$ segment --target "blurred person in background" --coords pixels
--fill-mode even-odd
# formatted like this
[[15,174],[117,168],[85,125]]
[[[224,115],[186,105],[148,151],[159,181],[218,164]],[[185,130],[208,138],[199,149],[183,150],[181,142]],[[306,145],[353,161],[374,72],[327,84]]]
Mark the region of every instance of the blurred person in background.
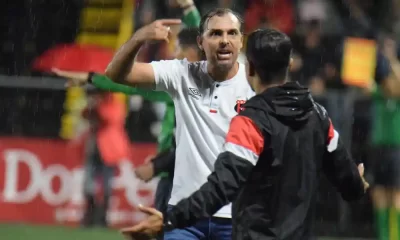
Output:
[[[98,88],[105,91],[119,92],[131,95],[140,95],[146,100],[154,102],[162,102],[166,104],[166,111],[163,119],[161,132],[158,138],[158,154],[149,158],[143,165],[138,167],[135,171],[137,177],[142,180],[148,182],[156,176],[161,176],[156,192],[155,207],[162,212],[166,212],[172,186],[175,161],[175,141],[174,137],[175,123],[175,115],[174,104],[170,96],[165,92],[159,92],[147,89],[135,88],[115,83],[103,75],[91,73],[80,73],[65,71],[55,70],[55,73],[60,76],[71,79],[71,85],[80,85],[89,81]],[[174,54],[177,59],[186,59],[191,62],[199,61],[203,59],[203,52],[197,47],[198,26],[200,22],[200,15],[192,0],[177,0],[183,11],[182,23],[187,27],[178,32],[177,40],[178,39]]]
[[[84,112],[84,117],[88,119],[90,126],[90,132],[87,144],[87,156],[84,168],[84,194],[86,201],[86,208],[82,222],[82,226],[89,227],[95,224],[107,227],[107,212],[109,205],[112,192],[112,179],[114,175],[117,164],[128,157],[129,153],[129,141],[125,131],[125,104],[119,99],[117,95],[100,91],[96,91],[90,95],[88,107]],[[103,198],[101,202],[96,198],[98,176],[102,179]]]
[[333,4],[335,4],[342,19],[341,25],[343,26],[344,34],[345,36],[349,36],[365,38],[370,38],[374,36],[376,26],[373,17],[371,13],[375,11],[378,5],[377,3],[386,2],[379,0],[346,0],[344,1],[332,1]]
[[[370,89],[368,89],[372,97],[374,106],[372,132],[373,159],[371,159],[371,166],[374,184],[371,193],[375,211],[375,222],[379,240],[400,239],[400,134],[400,63],[398,59],[398,48],[395,40],[391,37],[385,37],[382,48],[382,52],[386,59],[386,62],[378,62],[377,71],[377,79],[378,85],[372,83]],[[397,232],[397,236],[392,235]]]
[[294,62],[295,61],[301,60],[301,67],[297,68],[294,78],[302,84],[306,86],[310,86],[312,84],[311,80],[317,75],[318,71],[323,65],[324,53],[325,50],[322,41],[321,24],[317,19],[313,19],[305,23],[305,31],[303,35],[298,39],[296,49],[296,58],[294,58]]
[[[150,63],[136,62],[135,57],[144,43],[155,40],[164,41],[169,41],[171,25],[181,24],[177,19],[165,19],[156,21],[138,30],[134,35],[116,54],[106,71],[106,75],[114,81],[133,86],[154,88],[158,91],[167,91],[174,101],[177,121],[176,130],[177,145],[173,187],[169,204],[174,205],[183,198],[188,196],[199,186],[205,182],[207,177],[211,173],[217,155],[221,152],[223,141],[227,133],[230,121],[241,109],[241,105],[254,94],[245,78],[245,70],[244,65],[237,62],[238,56],[243,44],[242,23],[239,16],[230,9],[223,8],[213,10],[204,15],[201,20],[198,41],[198,45],[205,54],[207,61],[203,61],[191,63],[186,60],[178,60],[154,61]],[[164,239],[231,239],[232,226],[231,217],[231,206],[227,205],[219,210],[213,217],[202,219],[193,226],[185,229],[177,229],[164,233]]]
[[297,10],[296,15],[297,26],[300,27],[295,31],[303,31],[303,24],[308,22],[312,20],[318,20],[321,24],[321,30],[325,34],[333,35],[342,33],[346,26],[342,24],[340,14],[339,16],[338,10],[335,4],[343,5],[345,1],[318,0],[302,0],[300,1],[294,1],[296,5]]
[[242,0],[195,0],[196,4],[199,8],[200,12],[204,13],[216,8],[229,8],[238,13],[242,15],[244,13],[247,2]]
[[266,27],[270,27],[284,32],[287,34],[291,34],[295,27],[295,14],[294,10],[293,1],[287,0],[253,0],[248,3],[248,7],[245,13],[245,26],[246,32],[250,32],[262,26]]

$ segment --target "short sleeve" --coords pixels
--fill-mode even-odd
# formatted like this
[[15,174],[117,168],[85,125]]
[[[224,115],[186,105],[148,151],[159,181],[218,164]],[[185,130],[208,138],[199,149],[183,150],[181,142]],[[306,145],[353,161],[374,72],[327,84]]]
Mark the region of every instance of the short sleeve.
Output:
[[158,91],[164,91],[168,92],[172,97],[176,93],[180,85],[183,78],[187,75],[188,63],[187,59],[181,60],[174,59],[176,60],[170,60],[154,61],[150,63],[152,65],[155,77],[156,89]]

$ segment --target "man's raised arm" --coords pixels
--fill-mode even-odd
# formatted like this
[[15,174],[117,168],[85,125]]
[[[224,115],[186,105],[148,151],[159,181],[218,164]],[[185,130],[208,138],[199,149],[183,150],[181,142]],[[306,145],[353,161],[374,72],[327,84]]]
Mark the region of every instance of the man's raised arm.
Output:
[[141,28],[121,47],[118,50],[111,61],[106,70],[106,76],[116,82],[137,87],[154,87],[155,83],[155,75],[152,67],[150,63],[141,63],[134,61],[142,45],[147,41],[167,41],[170,33],[170,26],[173,25],[180,24],[182,20],[176,19],[164,19],[162,20],[158,20]]

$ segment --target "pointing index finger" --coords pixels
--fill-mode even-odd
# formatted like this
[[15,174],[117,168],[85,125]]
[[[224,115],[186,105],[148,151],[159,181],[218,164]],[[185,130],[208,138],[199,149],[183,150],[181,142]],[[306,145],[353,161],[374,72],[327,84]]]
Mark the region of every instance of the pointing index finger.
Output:
[[159,20],[162,25],[177,25],[181,24],[182,21],[179,19],[162,19],[160,20]]
[[359,164],[358,167],[359,172],[362,177],[364,174],[364,165],[363,164]]
[[147,214],[154,214],[154,212],[152,208],[143,206],[144,205],[139,205],[138,207],[140,211],[141,211]]

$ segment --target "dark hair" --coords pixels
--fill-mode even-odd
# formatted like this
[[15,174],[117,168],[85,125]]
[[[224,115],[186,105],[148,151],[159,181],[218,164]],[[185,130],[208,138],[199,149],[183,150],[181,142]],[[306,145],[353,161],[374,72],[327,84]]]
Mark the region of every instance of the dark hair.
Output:
[[240,15],[232,10],[228,8],[216,8],[211,10],[202,16],[200,22],[199,35],[202,35],[205,31],[208,24],[208,22],[212,17],[217,16],[223,16],[227,14],[232,14],[237,18],[240,23],[240,32],[243,32],[243,21]]
[[259,76],[261,81],[267,84],[283,81],[286,77],[288,73],[289,65],[292,52],[292,43],[289,37],[285,34],[279,31],[271,29],[261,29],[250,33],[247,40],[246,55],[247,59],[254,67],[256,72]]
[[197,46],[197,36],[199,30],[196,26],[196,28],[184,28],[178,33],[178,37],[179,43],[181,46]]
[[198,46],[197,42],[197,38],[199,30],[200,29],[196,27],[192,27],[190,28],[184,28],[178,33],[178,37],[179,45],[183,48],[193,48],[197,50],[197,52],[199,59],[204,60],[205,58],[204,54]]

